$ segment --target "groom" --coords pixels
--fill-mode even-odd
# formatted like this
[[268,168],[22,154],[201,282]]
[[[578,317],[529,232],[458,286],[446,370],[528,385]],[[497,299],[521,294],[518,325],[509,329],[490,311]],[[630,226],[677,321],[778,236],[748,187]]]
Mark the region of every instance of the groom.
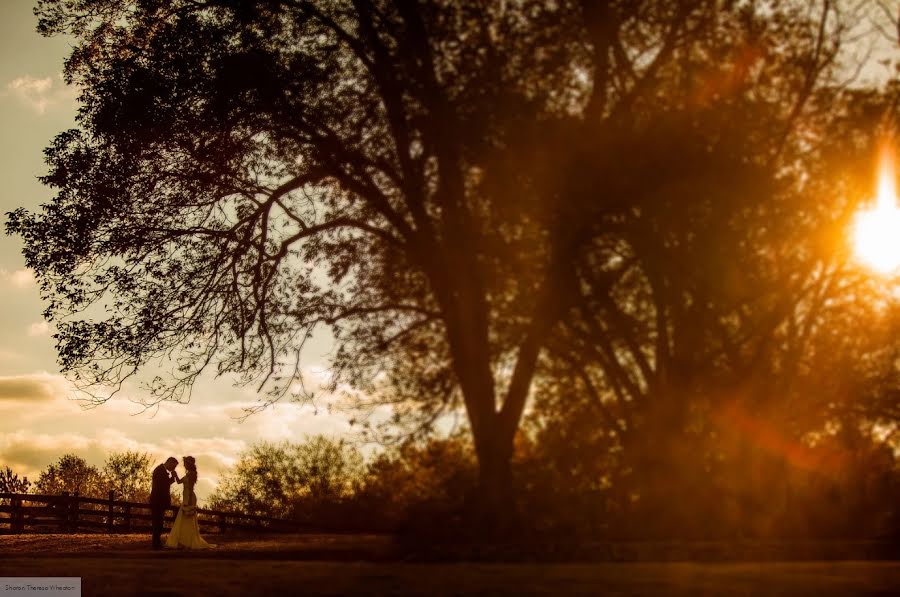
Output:
[[175,477],[171,474],[179,463],[175,457],[169,457],[164,464],[160,464],[153,470],[152,479],[152,486],[150,496],[150,502],[152,521],[152,533],[153,549],[157,550],[162,548],[161,536],[163,528],[163,523],[166,510],[170,505],[170,485],[175,482]]

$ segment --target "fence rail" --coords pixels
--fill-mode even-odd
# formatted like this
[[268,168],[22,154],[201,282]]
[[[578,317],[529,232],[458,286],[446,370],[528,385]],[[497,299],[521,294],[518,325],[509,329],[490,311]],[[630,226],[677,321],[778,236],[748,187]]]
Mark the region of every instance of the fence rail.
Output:
[[[85,497],[65,492],[61,495],[0,493],[0,534],[17,534],[29,532],[98,532],[117,533],[149,531],[151,526],[150,504],[144,503],[115,500],[114,492],[110,490],[108,499]],[[314,530],[308,524],[292,520],[198,508],[198,522],[202,531],[224,533],[230,530],[252,530],[274,532],[301,532]],[[171,506],[165,509],[164,526],[169,527],[177,515],[178,506]]]

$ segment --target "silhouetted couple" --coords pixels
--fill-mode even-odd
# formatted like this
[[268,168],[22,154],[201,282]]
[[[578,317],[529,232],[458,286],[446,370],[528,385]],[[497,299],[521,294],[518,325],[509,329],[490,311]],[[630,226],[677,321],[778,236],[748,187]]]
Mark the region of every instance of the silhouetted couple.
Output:
[[182,503],[165,544],[165,548],[204,549],[213,547],[200,536],[196,505],[197,501],[194,489],[198,477],[195,460],[192,456],[184,456],[183,461],[186,474],[181,478],[175,470],[178,464],[177,458],[169,457],[166,462],[157,466],[153,471],[150,501],[152,520],[153,549],[162,549],[161,537],[165,513],[170,506],[170,486],[176,482],[183,485],[183,494]]

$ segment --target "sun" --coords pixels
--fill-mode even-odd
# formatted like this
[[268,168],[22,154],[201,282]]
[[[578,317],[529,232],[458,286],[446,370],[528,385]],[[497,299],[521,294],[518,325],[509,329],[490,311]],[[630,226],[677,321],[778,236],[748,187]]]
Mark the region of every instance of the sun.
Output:
[[878,189],[875,204],[872,208],[861,210],[856,215],[853,231],[853,241],[855,253],[858,259],[871,268],[882,274],[895,273],[900,267],[900,210],[897,205],[895,178],[894,156],[891,146],[885,144],[881,149],[878,172]]

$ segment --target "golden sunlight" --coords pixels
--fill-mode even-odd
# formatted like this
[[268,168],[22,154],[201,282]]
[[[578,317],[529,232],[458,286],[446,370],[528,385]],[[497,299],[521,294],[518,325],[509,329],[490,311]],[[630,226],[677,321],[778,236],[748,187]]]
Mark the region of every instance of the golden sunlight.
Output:
[[854,247],[857,258],[873,269],[884,274],[891,273],[900,268],[900,209],[898,209],[895,181],[894,157],[892,147],[886,143],[882,148],[879,162],[878,177],[878,188],[875,206],[857,213],[854,225],[853,236]]

